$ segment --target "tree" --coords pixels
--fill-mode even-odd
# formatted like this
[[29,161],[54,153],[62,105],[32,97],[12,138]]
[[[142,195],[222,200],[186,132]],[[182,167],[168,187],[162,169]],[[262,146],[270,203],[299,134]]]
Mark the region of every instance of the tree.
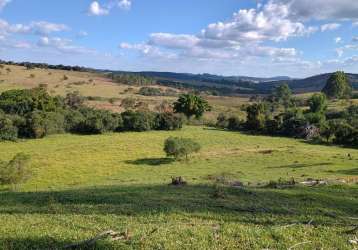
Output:
[[13,121],[4,115],[1,115],[0,113],[0,141],[5,140],[14,141],[17,139],[18,135],[18,129],[15,125],[14,127]]
[[340,99],[345,98],[351,96],[352,92],[352,87],[346,74],[342,71],[338,71],[331,75],[322,91],[328,98],[333,99]]
[[177,113],[181,113],[185,114],[188,118],[194,116],[197,118],[201,118],[206,111],[211,111],[211,107],[206,100],[199,96],[191,94],[184,94],[179,97],[179,98],[174,104],[174,111]]
[[259,131],[263,129],[265,125],[266,115],[266,108],[264,104],[262,103],[256,104],[258,103],[255,103],[247,107],[247,118],[246,125],[247,129],[252,130]]
[[312,95],[310,99],[308,101],[309,106],[312,113],[323,113],[327,108],[327,99],[325,94],[321,93],[317,93],[317,94]]
[[189,155],[195,153],[199,152],[201,148],[200,144],[199,144],[191,139],[174,137],[170,137],[165,141],[164,150],[168,157],[173,157],[177,160],[179,160],[185,157],[187,160],[189,156]]
[[290,101],[292,96],[292,92],[288,85],[289,84],[283,84],[279,86],[274,90],[273,96],[274,95],[276,101],[281,104],[286,108],[288,108],[290,104]]
[[156,115],[155,128],[155,129],[160,130],[177,130],[181,129],[183,124],[183,120],[181,116],[177,114],[169,113],[159,113]]

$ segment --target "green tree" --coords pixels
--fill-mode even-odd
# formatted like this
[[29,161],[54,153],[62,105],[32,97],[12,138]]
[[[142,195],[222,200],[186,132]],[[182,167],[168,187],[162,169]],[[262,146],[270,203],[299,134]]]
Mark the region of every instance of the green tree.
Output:
[[185,114],[188,118],[194,116],[198,118],[202,117],[205,112],[211,110],[211,107],[206,100],[199,96],[191,94],[184,94],[179,97],[179,98],[174,104],[174,111],[177,113],[181,113]]
[[200,144],[199,144],[191,139],[174,137],[170,137],[165,141],[164,150],[166,153],[168,157],[173,157],[177,160],[179,160],[185,157],[187,160],[189,156],[189,155],[195,153],[199,152],[201,148]]
[[266,117],[266,108],[264,104],[262,103],[258,103],[260,104],[255,103],[247,107],[247,111],[246,109],[247,114],[247,118],[246,125],[247,129],[252,130],[259,131],[263,129],[265,125]]
[[292,96],[292,92],[288,84],[282,84],[275,89],[273,94],[276,101],[277,102],[281,104],[286,108],[288,108],[291,102],[290,101]]
[[342,71],[338,71],[331,75],[322,91],[328,98],[333,99],[340,99],[345,98],[351,96],[352,92],[352,87],[346,74]]
[[321,93],[319,93],[312,95],[312,97],[308,100],[309,108],[310,106],[310,111],[314,113],[323,113],[327,108],[327,99],[325,94]]

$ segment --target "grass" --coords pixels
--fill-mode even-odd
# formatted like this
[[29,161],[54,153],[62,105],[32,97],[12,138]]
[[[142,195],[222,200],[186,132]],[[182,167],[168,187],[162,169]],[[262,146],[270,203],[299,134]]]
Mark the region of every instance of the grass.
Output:
[[[280,178],[302,180],[309,178],[322,178],[332,180],[353,180],[357,178],[358,150],[309,144],[298,140],[248,135],[199,127],[185,127],[182,131],[110,134],[95,136],[58,135],[39,140],[28,140],[15,143],[8,142],[0,143],[0,160],[8,160],[20,151],[32,156],[33,178],[14,192],[5,187],[0,188],[0,249],[57,249],[71,243],[90,238],[102,231],[110,229],[121,232],[129,229],[129,239],[115,242],[105,240],[97,242],[96,249],[286,249],[300,243],[295,249],[353,249],[348,241],[358,235],[343,233],[356,225],[358,221],[350,218],[358,215],[358,185],[350,184],[311,188],[305,187],[296,187],[285,189],[257,188],[254,184]],[[166,158],[162,150],[164,141],[168,136],[180,136],[197,140],[202,144],[203,149],[188,162],[175,162]],[[239,180],[249,187],[239,189],[213,181],[222,177],[232,180]],[[189,184],[183,187],[168,186],[171,176],[183,176]],[[353,159],[347,158],[349,152]]]

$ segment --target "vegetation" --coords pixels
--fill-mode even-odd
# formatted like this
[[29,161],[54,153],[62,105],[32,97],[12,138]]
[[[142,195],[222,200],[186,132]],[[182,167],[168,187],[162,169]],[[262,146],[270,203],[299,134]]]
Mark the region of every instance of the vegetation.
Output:
[[174,104],[174,111],[177,113],[182,113],[188,117],[189,118],[193,116],[197,117],[198,118],[202,117],[205,112],[211,110],[211,108],[207,101],[202,98],[202,97],[191,94],[184,94],[179,97],[179,98]]
[[352,95],[352,87],[345,73],[341,71],[339,71],[331,75],[322,91],[326,96],[332,99],[339,99],[346,98]]
[[[356,217],[358,204],[357,189],[353,182],[357,174],[358,150],[309,144],[288,138],[278,138],[263,136],[252,136],[229,131],[209,130],[202,127],[186,127],[180,131],[152,131],[144,133],[117,133],[105,135],[81,136],[68,134],[56,135],[39,140],[28,140],[17,143],[0,143],[0,159],[8,161],[16,153],[23,152],[31,156],[31,169],[34,173],[31,179],[22,185],[16,192],[7,190],[5,185],[0,192],[0,249],[60,249],[69,244],[89,239],[101,232],[110,229],[119,232],[128,232],[129,237],[119,241],[99,240],[95,246],[100,249],[155,249],[159,248],[174,249],[211,249],[215,248],[242,249],[287,249],[298,243],[310,242],[303,246],[308,249],[353,249],[349,241],[357,235],[343,233],[354,228],[355,223],[347,217]],[[189,161],[169,161],[163,152],[163,144],[168,137],[190,138],[201,143],[202,150]],[[280,177],[284,180],[290,180],[292,176],[298,183],[309,178],[328,180],[338,184],[310,187],[294,186],[282,189],[257,187],[258,183],[267,184],[271,181],[277,181]],[[172,177],[182,176],[188,183],[183,187],[168,186]],[[217,184],[225,195],[220,199],[213,196]],[[238,188],[232,185],[237,181],[244,183],[244,187]],[[351,154],[352,160],[346,154]],[[340,184],[344,182],[353,184]]]
[[164,150],[168,157],[174,156],[173,157],[178,160],[179,160],[185,157],[187,160],[189,156],[189,155],[195,153],[199,152],[200,148],[200,144],[199,144],[191,139],[174,137],[170,137],[165,141]]

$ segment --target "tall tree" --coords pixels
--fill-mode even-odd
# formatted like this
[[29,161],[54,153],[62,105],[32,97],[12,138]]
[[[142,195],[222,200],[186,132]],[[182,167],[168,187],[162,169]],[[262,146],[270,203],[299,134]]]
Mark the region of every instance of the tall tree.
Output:
[[327,99],[325,95],[326,94],[321,93],[317,93],[313,95],[312,95],[310,99],[309,98],[308,102],[310,109],[310,111],[314,113],[320,113],[324,112],[327,108]]
[[331,75],[322,91],[328,98],[333,99],[340,99],[345,98],[351,96],[352,92],[352,87],[346,74],[342,71],[338,71]]

